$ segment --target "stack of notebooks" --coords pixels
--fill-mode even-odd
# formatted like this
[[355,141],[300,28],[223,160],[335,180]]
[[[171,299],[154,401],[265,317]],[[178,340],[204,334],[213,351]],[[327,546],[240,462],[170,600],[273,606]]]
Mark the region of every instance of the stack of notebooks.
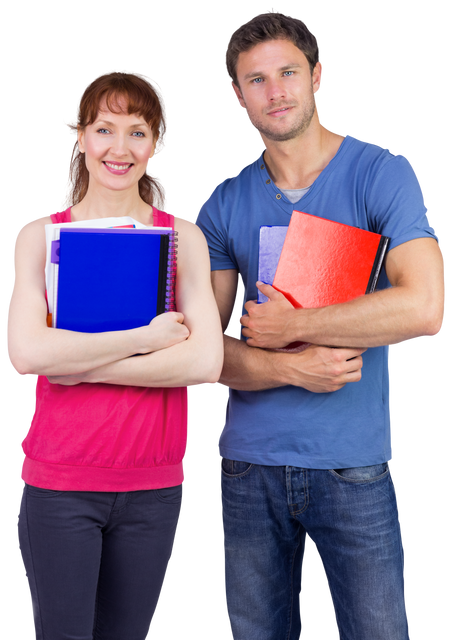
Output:
[[47,258],[46,263],[46,285],[49,310],[49,325],[58,328],[90,333],[130,329],[146,325],[158,314],[175,309],[175,289],[177,233],[170,228],[156,227],[149,228],[130,218],[114,218],[76,223],[66,223],[46,225]]
[[[348,301],[375,290],[390,239],[382,235],[294,210],[289,226],[264,226],[260,228],[258,277],[262,282],[269,284],[282,293],[297,308],[319,308]],[[267,298],[259,291],[258,302],[266,302]]]

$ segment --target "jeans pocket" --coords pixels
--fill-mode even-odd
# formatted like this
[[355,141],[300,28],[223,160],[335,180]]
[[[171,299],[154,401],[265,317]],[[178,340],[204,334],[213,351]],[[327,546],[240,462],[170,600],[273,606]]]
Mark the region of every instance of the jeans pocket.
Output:
[[253,465],[253,463],[231,460],[223,457],[222,462],[222,471],[224,475],[231,477],[237,477],[241,476],[245,474],[250,470]]
[[389,471],[388,463],[386,462],[380,464],[368,466],[348,468],[331,470],[333,474],[342,478],[348,481],[363,482],[369,482],[381,478],[386,475]]
[[39,498],[51,498],[60,495],[65,492],[57,490],[46,489],[26,484],[26,493],[31,496]]
[[182,484],[176,486],[157,489],[155,490],[155,494],[158,500],[165,503],[170,504],[177,504],[181,503],[182,497]]

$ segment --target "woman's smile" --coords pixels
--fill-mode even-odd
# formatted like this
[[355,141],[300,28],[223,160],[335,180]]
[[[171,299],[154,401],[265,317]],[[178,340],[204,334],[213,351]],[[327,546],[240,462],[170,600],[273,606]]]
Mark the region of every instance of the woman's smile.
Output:
[[122,175],[128,172],[133,165],[133,163],[120,164],[111,162],[103,161],[104,166],[112,173],[116,174],[117,175]]

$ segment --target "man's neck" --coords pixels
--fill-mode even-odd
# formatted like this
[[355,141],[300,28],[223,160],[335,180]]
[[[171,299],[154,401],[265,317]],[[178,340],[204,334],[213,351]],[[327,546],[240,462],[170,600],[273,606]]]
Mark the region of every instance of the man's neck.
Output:
[[327,130],[321,126],[316,113],[309,127],[301,136],[284,142],[276,142],[263,137],[266,147],[264,158],[268,171],[274,182],[280,189],[299,189],[309,187],[316,179],[336,154],[344,138]]

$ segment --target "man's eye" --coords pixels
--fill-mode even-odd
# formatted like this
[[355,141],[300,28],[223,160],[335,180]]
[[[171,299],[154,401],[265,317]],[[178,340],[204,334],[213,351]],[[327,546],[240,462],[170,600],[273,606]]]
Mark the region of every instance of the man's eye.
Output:
[[286,76],[290,76],[294,74],[294,72],[292,71],[285,71],[283,75]]
[[259,77],[258,78],[254,78],[252,81],[252,83],[258,84],[263,82],[263,79]]

